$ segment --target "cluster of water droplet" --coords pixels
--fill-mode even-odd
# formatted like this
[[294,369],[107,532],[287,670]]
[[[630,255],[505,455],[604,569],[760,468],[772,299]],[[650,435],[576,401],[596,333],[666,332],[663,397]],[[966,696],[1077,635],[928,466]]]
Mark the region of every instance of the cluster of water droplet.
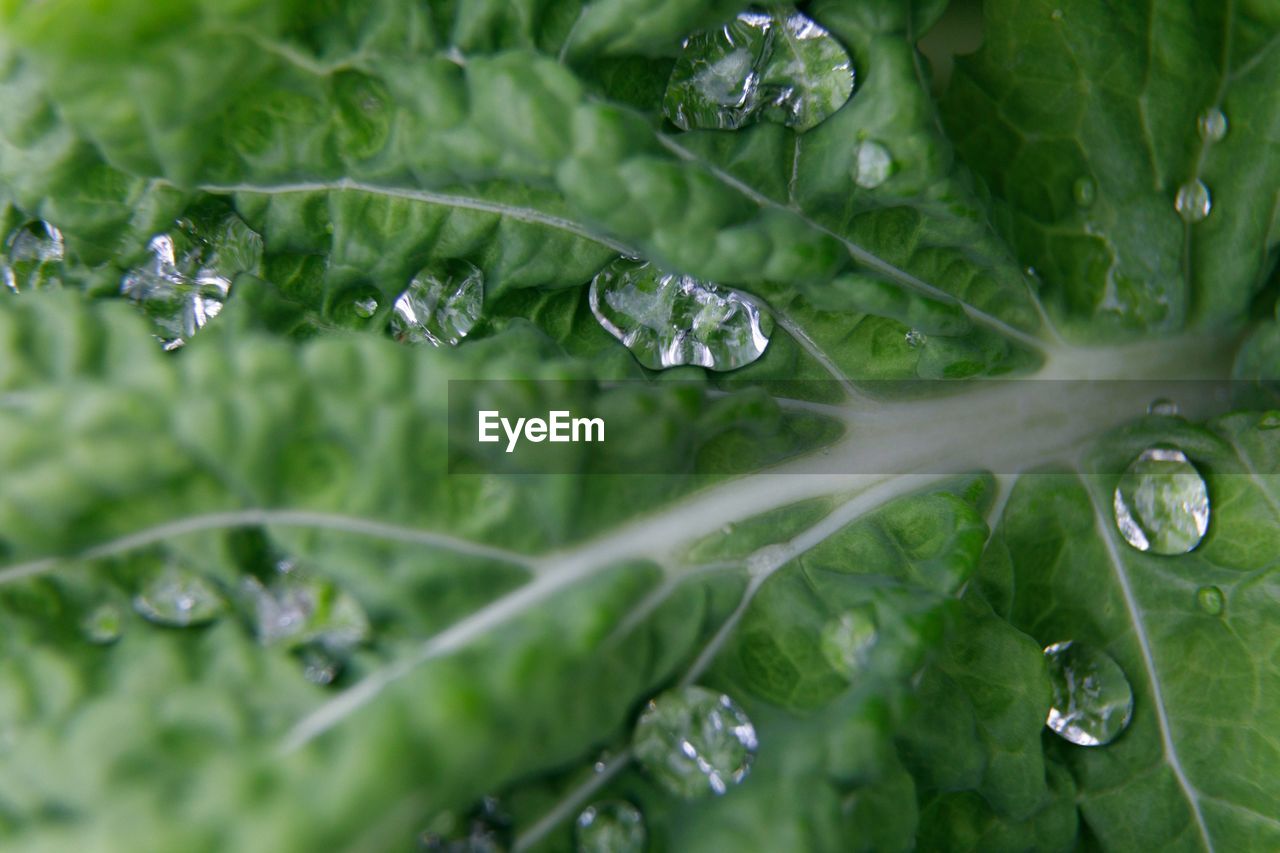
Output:
[[[1212,209],[1212,198],[1208,187],[1198,176],[1179,187],[1175,197],[1175,209],[1184,221],[1190,224],[1201,222],[1208,217]],[[1227,118],[1220,108],[1214,106],[1205,110],[1197,119],[1197,129],[1200,137],[1206,147],[1220,142],[1226,137],[1228,129]]]
[[35,220],[20,225],[12,230],[6,237],[3,244],[3,253],[0,257],[0,282],[11,292],[16,294],[24,291],[58,286],[61,282],[62,269],[65,253],[63,236],[59,230],[47,221]]

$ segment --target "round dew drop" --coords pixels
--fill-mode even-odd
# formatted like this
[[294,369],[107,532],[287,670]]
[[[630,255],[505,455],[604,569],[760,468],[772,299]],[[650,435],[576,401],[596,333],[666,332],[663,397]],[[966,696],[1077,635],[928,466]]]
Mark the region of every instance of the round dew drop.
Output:
[[1097,186],[1093,178],[1087,176],[1083,176],[1076,179],[1073,185],[1073,197],[1077,205],[1081,207],[1091,207],[1096,200]]
[[1113,495],[1113,509],[1117,527],[1129,545],[1140,551],[1163,555],[1185,554],[1198,546],[1208,529],[1210,506],[1206,483],[1196,468],[1180,450],[1169,448],[1151,448],[1142,452],[1129,466],[1120,478]]
[[646,846],[647,834],[642,813],[630,803],[619,800],[611,800],[591,804],[578,815],[575,827],[576,853],[643,853]]
[[1204,586],[1197,591],[1197,604],[1202,611],[1210,615],[1217,616],[1223,612],[1225,605],[1225,599],[1221,589],[1215,586]]
[[688,799],[721,794],[747,777],[757,748],[755,728],[742,709],[726,695],[699,686],[688,686],[667,691],[651,700],[635,726],[632,745],[637,761],[652,778],[672,794]]
[[1179,415],[1180,411],[1178,404],[1174,401],[1168,398],[1157,398],[1148,405],[1148,414],[1172,417]]
[[117,641],[123,633],[123,615],[115,604],[105,603],[93,609],[81,622],[81,628],[87,639],[94,644],[105,645]]
[[853,174],[856,185],[865,189],[874,189],[884,184],[893,171],[893,161],[887,148],[878,142],[871,140],[864,140],[858,144],[855,150],[855,159]]
[[1114,741],[1124,730],[1131,720],[1133,707],[1132,689],[1123,671],[1111,657],[1102,651],[1081,643],[1066,641],[1053,644],[1044,649],[1052,687],[1052,704],[1045,724],[1063,739],[1080,746],[1102,746]]
[[1200,180],[1196,179],[1185,184],[1180,187],[1175,198],[1175,209],[1184,221],[1191,224],[1197,223],[1206,219],[1210,213],[1212,206],[1210,193],[1206,185]]
[[1227,118],[1220,108],[1212,107],[1207,109],[1198,117],[1197,124],[1198,132],[1203,140],[1211,143],[1220,141],[1225,138],[1228,128]]
[[823,656],[832,667],[847,678],[851,678],[866,667],[878,637],[874,613],[869,606],[844,612],[826,624],[821,632],[820,646]]

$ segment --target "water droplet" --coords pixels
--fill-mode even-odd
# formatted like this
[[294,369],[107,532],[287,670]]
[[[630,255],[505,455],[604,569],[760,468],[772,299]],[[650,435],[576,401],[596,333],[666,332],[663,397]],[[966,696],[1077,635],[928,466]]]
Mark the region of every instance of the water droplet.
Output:
[[1280,428],[1280,411],[1274,410],[1265,413],[1259,420],[1257,424],[1258,429],[1263,430],[1268,430]]
[[646,843],[646,830],[642,813],[634,806],[626,801],[612,800],[592,804],[581,812],[576,821],[576,853],[643,853]]
[[1077,205],[1081,207],[1088,207],[1092,206],[1096,199],[1097,188],[1096,183],[1092,177],[1086,176],[1081,176],[1074,181],[1072,190],[1074,199]]
[[920,348],[926,344],[928,339],[924,333],[917,329],[910,329],[905,334],[905,341],[908,347],[914,349]]
[[1198,117],[1197,126],[1201,138],[1207,142],[1218,142],[1225,138],[1228,128],[1227,118],[1219,107],[1209,107]]
[[1205,220],[1211,211],[1212,203],[1210,194],[1206,185],[1201,180],[1197,179],[1180,186],[1175,199],[1175,209],[1186,223],[1197,223]]
[[855,147],[855,161],[853,171],[854,182],[862,188],[874,189],[882,185],[889,177],[893,168],[893,162],[890,154],[886,147],[874,140],[863,140]]
[[484,300],[484,280],[482,271],[466,261],[454,260],[441,265],[425,268],[412,279],[408,287],[396,300],[390,322],[391,330],[396,339],[405,342],[456,346],[471,330],[480,317]]
[[633,740],[633,750],[640,765],[669,792],[685,798],[724,794],[730,786],[741,782],[748,774],[757,746],[755,729],[743,711],[726,695],[699,686],[689,686],[668,691],[650,701],[637,723]]
[[[419,837],[419,849],[425,853],[507,853],[512,847],[511,817],[501,810],[500,804],[493,797],[485,797],[480,805],[467,819],[465,835],[461,829],[440,834],[430,831],[422,833]],[[450,818],[449,823],[457,823],[457,818]]]
[[370,633],[368,618],[359,603],[349,594],[325,579],[309,577],[295,570],[286,574],[282,573],[267,587],[251,576],[242,581],[241,587],[254,612],[257,638],[263,645],[281,645],[291,648],[313,643],[330,652],[341,653],[367,640]]
[[875,615],[871,608],[867,607],[844,612],[824,626],[819,644],[824,657],[833,668],[850,679],[865,667],[878,637]]
[[112,643],[118,640],[123,632],[123,615],[118,607],[110,602],[98,606],[88,613],[81,623],[81,628],[88,640],[95,644],[103,645]]
[[1169,398],[1160,397],[1154,400],[1150,403],[1147,410],[1148,414],[1171,417],[1178,416],[1180,412],[1180,408],[1176,402]]
[[602,270],[592,281],[589,296],[591,309],[602,326],[631,350],[639,362],[652,370],[690,364],[724,372],[755,362],[767,348],[773,320],[747,295],[684,275],[665,273],[648,263],[621,258]]
[[217,618],[225,608],[225,602],[215,587],[197,573],[170,564],[147,583],[133,599],[134,610],[151,622],[167,626],[184,627],[207,623]]
[[685,39],[683,51],[672,72],[664,98],[664,112],[671,121],[683,130],[702,128],[735,129],[761,118],[778,122],[803,132],[817,125],[841,107],[852,94],[855,74],[849,54],[826,30],[800,12],[770,13],[747,11],[718,29],[701,32]]
[[1053,644],[1044,649],[1052,687],[1052,702],[1046,725],[1066,741],[1083,746],[1101,746],[1112,742],[1129,725],[1133,708],[1132,689],[1122,669],[1109,655],[1088,645],[1067,641]]
[[1063,20],[1063,11],[1059,8],[1055,8],[1050,14],[1051,19],[1056,22]]
[[342,664],[338,659],[324,649],[317,647],[308,647],[303,650],[302,657],[303,673],[305,680],[320,686],[327,686],[333,683],[342,669]]
[[1210,509],[1206,483],[1197,469],[1180,450],[1169,448],[1151,448],[1139,455],[1125,471],[1115,489],[1113,503],[1117,527],[1131,546],[1141,551],[1164,555],[1186,554],[1198,545],[1207,531]]
[[178,349],[219,313],[229,294],[234,279],[238,274],[261,272],[262,238],[233,213],[179,219],[169,233],[155,235],[147,247],[152,256],[147,262],[127,272],[121,280],[121,294],[135,301],[156,326],[157,336],[166,350]]
[[1222,591],[1217,586],[1202,586],[1197,593],[1197,602],[1201,610],[1210,615],[1218,615],[1223,612],[1225,601]]
[[354,312],[359,318],[367,319],[373,316],[377,311],[379,304],[376,298],[369,297],[357,299],[353,303]]
[[0,258],[0,281],[13,293],[49,287],[59,286],[65,250],[63,237],[60,231],[48,222],[37,220],[20,225],[8,234],[4,242],[4,254]]

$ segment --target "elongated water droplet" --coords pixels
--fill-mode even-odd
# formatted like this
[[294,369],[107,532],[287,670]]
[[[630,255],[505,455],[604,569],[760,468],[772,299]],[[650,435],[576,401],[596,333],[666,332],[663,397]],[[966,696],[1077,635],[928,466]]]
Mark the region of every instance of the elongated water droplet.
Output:
[[1192,224],[1200,222],[1207,218],[1211,210],[1212,204],[1211,197],[1207,186],[1200,180],[1196,179],[1181,186],[1178,191],[1175,200],[1175,209],[1184,221]]
[[1148,405],[1148,414],[1172,417],[1179,415],[1180,409],[1177,403],[1169,398],[1160,397],[1154,400]]
[[905,334],[905,341],[908,346],[913,349],[917,349],[925,345],[928,339],[924,333],[917,329],[910,329]]
[[824,657],[831,666],[846,677],[852,678],[865,667],[878,637],[875,615],[870,607],[847,611],[825,624],[821,636],[821,649]]
[[233,213],[201,215],[178,220],[171,232],[155,235],[149,243],[150,260],[123,275],[120,293],[137,303],[155,325],[158,337],[166,350],[178,349],[220,312],[236,276],[242,273],[260,273],[263,248],[261,237]]
[[652,370],[690,364],[725,372],[757,361],[768,345],[773,322],[749,296],[692,277],[662,272],[647,262],[619,259],[600,272],[592,281],[589,296],[591,309],[602,326],[631,350],[639,362]]
[[331,652],[341,653],[369,639],[370,627],[365,612],[353,597],[327,580],[307,577],[296,571],[280,575],[267,587],[251,576],[242,582],[243,595],[251,602],[255,616],[257,638],[265,645],[281,645],[291,648],[313,643]]
[[3,245],[4,253],[0,258],[0,281],[13,293],[49,287],[56,287],[61,284],[62,264],[65,254],[63,237],[60,231],[50,223],[37,220],[20,225],[7,235]]
[[747,11],[722,27],[689,36],[671,75],[664,98],[664,114],[681,129],[735,129],[762,117],[804,131],[817,125],[847,102],[854,88],[854,72],[848,52],[826,30],[799,12],[770,13]]
[[422,269],[411,281],[408,287],[396,300],[390,322],[391,331],[398,341],[411,343],[427,343],[437,346],[457,346],[469,333],[481,316],[484,299],[484,278],[481,270],[468,262],[454,260]]
[[671,793],[684,798],[694,798],[711,794],[720,795],[747,777],[757,746],[756,732],[746,714],[726,695],[699,686],[689,686],[668,691],[650,701],[637,723],[633,739],[633,750],[640,765],[659,783]]
[[134,610],[151,622],[167,626],[184,627],[207,623],[217,618],[225,609],[225,601],[214,586],[197,573],[171,564],[149,581],[133,599]]
[[88,640],[95,644],[103,645],[112,643],[119,639],[123,631],[123,615],[118,607],[110,602],[98,606],[88,613],[81,623],[81,628]]
[[1052,702],[1046,725],[1065,740],[1084,746],[1101,746],[1112,742],[1127,726],[1132,716],[1133,696],[1131,687],[1124,673],[1116,662],[1104,652],[1087,645],[1066,640],[1044,648],[1052,689]]
[[1207,142],[1218,142],[1225,138],[1228,130],[1227,118],[1220,108],[1214,107],[1209,107],[1198,117],[1197,126],[1201,138]]
[[1139,455],[1122,475],[1113,496],[1116,525],[1128,543],[1137,550],[1165,555],[1186,554],[1198,545],[1207,531],[1210,511],[1207,487],[1199,472],[1180,450],[1169,448],[1151,448]]
[[1274,410],[1266,412],[1257,423],[1258,430],[1270,430],[1280,428],[1280,411]]
[[1092,177],[1086,176],[1081,176],[1074,181],[1073,186],[1073,197],[1077,205],[1081,207],[1088,207],[1092,206],[1096,199],[1097,188],[1096,183]]
[[642,813],[632,804],[617,799],[592,804],[581,812],[576,821],[576,853],[643,853],[646,843],[646,830]]
[[1223,612],[1225,601],[1222,591],[1217,586],[1202,586],[1197,593],[1197,602],[1201,610],[1210,615],[1219,615]]
[[855,160],[853,174],[855,182],[858,186],[868,189],[874,189],[882,185],[892,173],[893,163],[890,153],[882,144],[872,140],[863,140],[855,147]]

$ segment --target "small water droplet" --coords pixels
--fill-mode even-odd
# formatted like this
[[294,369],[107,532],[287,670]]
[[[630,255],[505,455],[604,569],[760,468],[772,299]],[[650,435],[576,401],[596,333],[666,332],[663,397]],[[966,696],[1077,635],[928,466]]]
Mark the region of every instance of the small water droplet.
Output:
[[866,189],[874,189],[882,185],[889,177],[893,168],[893,161],[887,148],[878,142],[871,140],[863,140],[855,147],[855,160],[853,170],[853,175],[856,185]]
[[1151,448],[1140,454],[1125,471],[1115,489],[1113,501],[1116,524],[1126,541],[1137,550],[1164,555],[1186,554],[1198,545],[1207,531],[1210,511],[1207,487],[1199,472],[1182,451],[1170,448]]
[[905,334],[905,341],[908,347],[914,349],[920,348],[926,344],[928,339],[924,333],[917,329],[909,329]]
[[307,681],[320,686],[327,686],[333,683],[341,671],[342,667],[341,661],[324,649],[319,647],[306,647],[302,653],[303,676]]
[[1222,591],[1217,586],[1202,586],[1197,593],[1197,602],[1201,610],[1210,615],[1219,615],[1223,612],[1225,601]]
[[3,244],[4,252],[0,259],[0,281],[13,293],[56,286],[61,285],[62,264],[65,252],[63,236],[59,230],[48,222],[37,220],[22,224],[8,234]]
[[1211,197],[1207,187],[1201,180],[1197,179],[1180,186],[1175,199],[1175,209],[1185,222],[1194,224],[1202,221],[1208,217],[1212,207]]
[[1148,414],[1170,417],[1178,416],[1180,413],[1180,409],[1177,403],[1173,399],[1161,397],[1154,400],[1148,405]]
[[1124,731],[1131,719],[1133,707],[1132,689],[1122,669],[1109,655],[1088,645],[1067,641],[1053,644],[1044,649],[1052,688],[1052,702],[1046,724],[1054,732],[1069,742],[1084,746],[1101,746],[1110,743]]
[[1257,422],[1258,429],[1263,430],[1270,430],[1280,428],[1280,410],[1267,411]]
[[369,297],[356,299],[353,303],[354,312],[359,318],[367,319],[373,316],[377,311],[379,304],[376,298]]
[[133,599],[133,605],[136,612],[153,623],[176,627],[188,627],[207,623],[217,618],[225,609],[225,601],[213,585],[197,573],[171,564],[148,582]]
[[484,277],[480,269],[464,261],[454,260],[421,270],[411,281],[408,287],[396,300],[390,322],[391,331],[397,340],[410,343],[427,343],[437,346],[456,346],[464,339],[480,318],[484,300]]
[[1198,117],[1197,126],[1201,138],[1207,142],[1218,142],[1225,138],[1228,130],[1227,118],[1219,107],[1209,107]]
[[682,53],[669,78],[663,106],[666,117],[682,129],[735,129],[762,118],[787,125],[801,132],[811,129],[839,109],[852,94],[856,76],[848,53],[829,32],[799,11],[771,13],[748,11],[721,27],[700,32],[684,40]]
[[1063,20],[1063,11],[1059,8],[1055,8],[1050,14],[1051,20],[1057,22]]
[[221,213],[179,219],[170,232],[155,235],[147,246],[152,258],[122,276],[120,292],[135,302],[152,321],[165,351],[179,348],[220,312],[237,274],[260,272],[263,249],[262,238],[233,213]]
[[1074,181],[1073,186],[1073,197],[1077,205],[1081,207],[1088,207],[1092,206],[1096,199],[1097,188],[1096,183],[1092,177],[1086,176],[1081,176]]
[[369,621],[362,607],[351,595],[325,579],[308,577],[295,570],[280,574],[268,587],[252,576],[241,582],[242,593],[250,603],[254,613],[257,637],[263,645],[282,645],[289,648],[313,644],[334,653],[344,652],[368,639],[370,632]]
[[623,343],[644,367],[656,369],[692,364],[718,371],[732,370],[757,361],[768,345],[773,322],[750,296],[693,277],[663,272],[648,263],[621,258],[603,269],[592,281],[589,294],[590,307],[603,328]]
[[646,843],[646,829],[642,813],[631,803],[618,800],[611,800],[592,804],[580,813],[576,821],[576,853],[643,853]]
[[878,637],[875,612],[869,606],[844,612],[824,626],[821,635],[820,646],[824,657],[831,666],[850,679],[865,668]]
[[112,643],[118,640],[123,632],[123,615],[119,607],[111,603],[105,603],[98,606],[88,613],[81,623],[81,628],[88,640],[95,644],[103,645]]
[[668,691],[650,701],[637,723],[633,739],[633,750],[640,765],[670,793],[686,798],[723,794],[747,776],[757,747],[755,729],[746,714],[726,695],[699,686],[689,686]]

